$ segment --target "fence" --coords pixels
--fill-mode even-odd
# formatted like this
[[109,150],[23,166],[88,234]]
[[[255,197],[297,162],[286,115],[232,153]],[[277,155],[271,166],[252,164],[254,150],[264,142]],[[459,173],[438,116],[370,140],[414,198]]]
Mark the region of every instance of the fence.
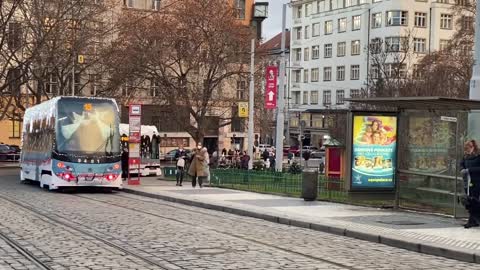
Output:
[[[253,171],[233,169],[213,169],[211,173],[210,183],[212,186],[235,189],[256,192],[272,194],[281,194],[296,197],[300,197],[302,192],[302,175],[289,173],[266,171]],[[343,179],[334,178],[330,178],[320,175],[318,181],[318,191],[319,199],[332,201],[343,202],[348,201],[348,194],[345,188],[345,183]]]

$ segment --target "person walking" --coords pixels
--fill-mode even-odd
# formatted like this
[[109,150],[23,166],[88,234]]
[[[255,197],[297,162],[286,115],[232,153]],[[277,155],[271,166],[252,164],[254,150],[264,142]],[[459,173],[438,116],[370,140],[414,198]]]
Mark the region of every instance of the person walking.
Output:
[[203,182],[208,177],[209,173],[209,166],[208,168],[209,158],[207,148],[202,148],[202,145],[199,143],[192,157],[192,161],[189,168],[188,173],[192,178],[192,187],[195,188],[198,179],[199,188],[202,188]]
[[464,148],[464,156],[461,162],[461,173],[463,177],[464,185],[465,192],[467,196],[464,202],[465,207],[469,213],[469,217],[468,221],[463,227],[467,229],[473,227],[478,227],[480,223],[480,156],[480,152],[476,140],[470,140],[465,143]]
[[185,164],[185,156],[183,151],[182,153],[179,157],[177,163],[176,183],[176,186],[182,186],[183,178],[184,178]]
[[126,181],[128,176],[129,164],[129,155],[128,146],[124,146],[122,149],[121,160],[122,173],[122,177],[123,181]]

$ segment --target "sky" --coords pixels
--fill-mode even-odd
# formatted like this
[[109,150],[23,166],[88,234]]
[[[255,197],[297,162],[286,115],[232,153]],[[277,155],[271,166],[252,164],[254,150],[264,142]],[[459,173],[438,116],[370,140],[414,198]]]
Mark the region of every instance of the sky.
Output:
[[[284,3],[289,3],[291,0],[268,0],[269,4],[269,12],[268,17],[263,23],[263,36],[265,41],[266,41],[282,31],[282,7]],[[289,28],[289,23],[291,15],[290,9],[287,5],[287,28]]]

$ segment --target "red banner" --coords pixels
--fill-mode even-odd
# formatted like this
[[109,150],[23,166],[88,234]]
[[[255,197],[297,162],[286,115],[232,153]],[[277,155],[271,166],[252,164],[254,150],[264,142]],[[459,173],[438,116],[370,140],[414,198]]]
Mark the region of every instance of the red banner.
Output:
[[265,108],[268,109],[275,109],[277,106],[277,86],[278,68],[275,66],[268,66],[266,70],[266,81],[265,102]]

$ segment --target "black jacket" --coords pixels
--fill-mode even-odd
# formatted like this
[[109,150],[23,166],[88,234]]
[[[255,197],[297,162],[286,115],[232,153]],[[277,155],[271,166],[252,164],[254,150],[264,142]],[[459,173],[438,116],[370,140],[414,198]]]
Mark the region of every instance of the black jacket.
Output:
[[[477,187],[480,186],[480,155],[471,155],[473,156],[464,157],[462,161],[461,162],[461,168],[464,169],[468,169],[468,171],[470,175],[472,184]],[[466,181],[465,177],[464,176],[464,181]]]

